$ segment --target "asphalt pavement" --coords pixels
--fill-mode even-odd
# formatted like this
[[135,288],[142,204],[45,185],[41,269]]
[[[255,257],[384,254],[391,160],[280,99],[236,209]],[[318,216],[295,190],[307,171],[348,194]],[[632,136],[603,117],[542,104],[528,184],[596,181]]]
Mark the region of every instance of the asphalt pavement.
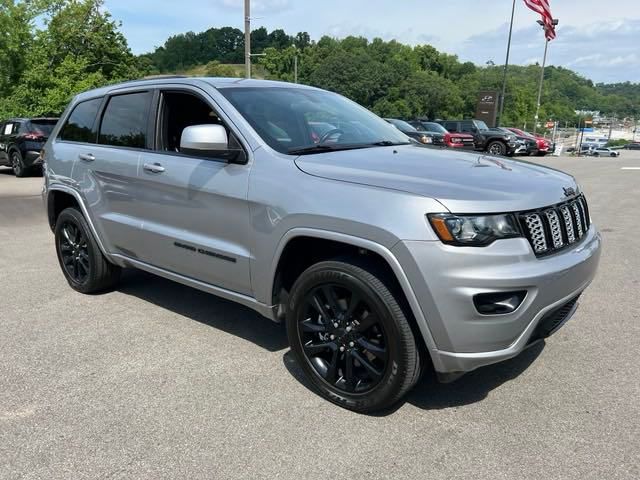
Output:
[[118,290],[99,296],[84,296],[71,290],[60,273],[40,197],[42,178],[17,179],[0,166],[0,479],[260,479],[344,478],[357,479],[640,479],[640,170],[621,169],[640,166],[640,153],[624,152],[621,158],[546,158],[539,162],[574,173],[586,191],[593,217],[605,240],[599,275],[583,297],[576,316],[552,338],[515,359],[476,371],[449,385],[439,385],[428,375],[399,407],[376,416],[358,415],[332,405],[312,392],[289,353],[284,329],[240,306],[141,272],[127,271]]

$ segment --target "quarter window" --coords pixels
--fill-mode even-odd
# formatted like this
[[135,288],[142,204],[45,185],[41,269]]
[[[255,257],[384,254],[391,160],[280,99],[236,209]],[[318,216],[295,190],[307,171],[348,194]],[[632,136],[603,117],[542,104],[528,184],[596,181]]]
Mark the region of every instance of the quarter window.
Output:
[[60,140],[89,143],[95,143],[96,135],[95,124],[98,111],[102,102],[102,98],[98,98],[80,103],[76,106],[63,127],[59,136]]
[[111,97],[103,115],[99,136],[99,143],[105,145],[120,146],[134,148],[147,148],[147,128],[152,95],[151,91],[138,93],[120,95]]

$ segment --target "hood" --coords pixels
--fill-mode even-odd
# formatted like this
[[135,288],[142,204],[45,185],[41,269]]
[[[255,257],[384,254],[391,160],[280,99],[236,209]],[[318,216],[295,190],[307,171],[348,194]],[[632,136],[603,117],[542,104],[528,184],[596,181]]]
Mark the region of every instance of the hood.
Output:
[[573,177],[560,171],[523,161],[444,149],[408,145],[396,147],[383,147],[323,153],[298,157],[294,163],[305,173],[323,178],[397,190],[435,199],[441,203],[450,211],[456,213],[485,213],[522,211],[544,207],[567,200],[564,188],[571,188],[580,193]]

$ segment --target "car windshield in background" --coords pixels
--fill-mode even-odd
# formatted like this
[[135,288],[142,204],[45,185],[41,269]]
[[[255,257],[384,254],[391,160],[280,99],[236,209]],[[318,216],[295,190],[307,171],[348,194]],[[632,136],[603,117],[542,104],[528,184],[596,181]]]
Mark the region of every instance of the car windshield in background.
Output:
[[444,134],[449,133],[442,125],[436,123],[430,122],[422,122],[423,128],[424,126],[425,131]]
[[46,136],[49,136],[53,130],[58,120],[40,120],[34,121],[32,119],[31,124],[33,130]]
[[489,128],[484,121],[477,120],[476,122],[475,120],[475,124],[479,131],[488,131],[489,129]]
[[318,153],[326,151],[406,144],[410,143],[406,136],[377,116],[355,103],[333,93],[300,88],[264,87],[257,88],[247,87],[232,87],[218,89],[240,113],[269,146],[281,153],[290,154]]
[[417,132],[418,130],[407,122],[397,119],[387,119],[388,122],[396,127],[401,131],[406,132]]

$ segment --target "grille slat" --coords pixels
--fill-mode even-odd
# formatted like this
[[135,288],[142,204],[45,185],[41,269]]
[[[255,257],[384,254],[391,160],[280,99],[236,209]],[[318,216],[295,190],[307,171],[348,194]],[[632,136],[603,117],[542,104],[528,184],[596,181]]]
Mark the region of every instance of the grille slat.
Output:
[[585,198],[581,196],[571,201],[542,209],[538,211],[520,214],[520,218],[523,228],[537,257],[553,253],[577,242],[584,237],[588,230],[590,225],[588,213],[588,206]]

